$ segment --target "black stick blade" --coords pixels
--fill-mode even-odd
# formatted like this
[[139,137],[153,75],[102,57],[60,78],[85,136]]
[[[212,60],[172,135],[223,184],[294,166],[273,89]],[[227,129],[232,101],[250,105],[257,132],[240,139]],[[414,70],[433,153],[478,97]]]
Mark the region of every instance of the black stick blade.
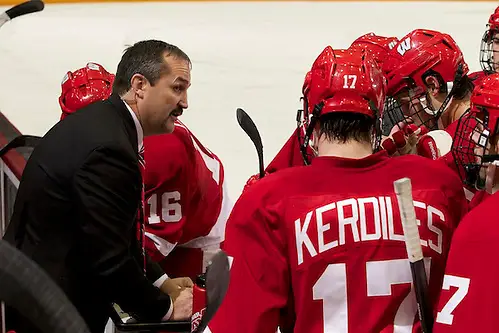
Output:
[[24,15],[32,13],[39,12],[43,10],[45,6],[43,1],[38,0],[34,0],[32,1],[27,1],[18,5],[15,6],[9,9],[5,12],[7,16],[11,19]]
[[259,162],[259,168],[260,178],[264,178],[264,171],[263,150],[263,146],[261,137],[257,128],[255,124],[249,115],[242,109],[238,108],[236,111],[236,117],[238,122],[240,126],[246,133],[250,138],[254,145],[257,151]]
[[247,134],[253,142],[257,149],[263,149],[262,139],[255,124],[249,115],[242,109],[238,107],[236,114],[238,122],[241,127]]
[[228,288],[230,277],[230,267],[227,254],[221,250],[212,258],[210,266],[207,267],[206,274],[206,287],[207,303],[206,310],[197,329],[192,333],[200,333],[205,330],[209,322],[214,316],[221,304],[226,294]]

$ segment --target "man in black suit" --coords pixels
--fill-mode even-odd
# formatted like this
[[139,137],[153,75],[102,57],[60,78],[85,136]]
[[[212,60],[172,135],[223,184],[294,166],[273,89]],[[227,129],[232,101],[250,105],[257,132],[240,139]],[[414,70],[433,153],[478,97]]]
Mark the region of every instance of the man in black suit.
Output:
[[[177,118],[187,106],[187,90],[190,85],[191,62],[186,54],[177,47],[161,41],[147,40],[135,44],[126,50],[118,66],[111,96],[108,100],[95,103],[78,111],[57,124],[47,133],[33,152],[25,168],[18,191],[13,215],[4,238],[42,267],[62,288],[75,305],[93,333],[102,333],[109,317],[110,304],[114,302],[137,319],[151,321],[188,319],[192,311],[192,281],[186,278],[169,279],[157,264],[153,263],[144,252],[139,230],[143,232],[142,197],[142,182],[139,157],[143,136],[172,132]],[[12,314],[11,326],[7,315],[7,324],[19,333],[33,332],[19,326],[17,314]]]

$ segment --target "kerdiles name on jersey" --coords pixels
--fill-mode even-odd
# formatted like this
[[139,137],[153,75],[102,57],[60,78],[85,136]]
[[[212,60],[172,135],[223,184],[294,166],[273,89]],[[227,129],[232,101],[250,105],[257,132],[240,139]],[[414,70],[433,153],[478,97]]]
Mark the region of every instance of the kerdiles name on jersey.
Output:
[[[395,200],[388,196],[352,198],[326,204],[308,212],[303,218],[299,218],[294,221],[298,266],[303,263],[305,249],[311,257],[350,242],[365,242],[382,240],[390,240],[404,242],[404,235],[397,207],[392,204]],[[437,253],[442,255],[442,230],[435,225],[444,223],[446,219],[442,211],[424,202],[414,200],[416,215],[419,226],[421,220],[426,221],[429,233],[421,233],[421,247],[428,247]],[[309,229],[316,232],[313,243],[309,234]],[[338,231],[330,230],[333,225],[338,225]],[[429,239],[424,239],[427,234],[434,235]]]

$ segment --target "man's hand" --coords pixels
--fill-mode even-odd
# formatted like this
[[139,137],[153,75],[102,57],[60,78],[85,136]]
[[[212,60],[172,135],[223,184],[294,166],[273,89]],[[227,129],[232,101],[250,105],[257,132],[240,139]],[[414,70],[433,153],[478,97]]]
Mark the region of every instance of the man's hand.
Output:
[[193,303],[193,292],[192,288],[187,288],[182,290],[179,295],[176,299],[173,304],[173,312],[170,320],[176,321],[183,320],[190,320],[192,315]]
[[161,285],[160,290],[164,293],[168,294],[172,299],[173,303],[177,299],[183,290],[187,288],[191,288],[191,292],[192,294],[193,281],[188,277],[182,277],[178,278],[169,278]]
[[[427,127],[423,126],[418,127],[411,123],[400,122],[393,127],[389,136],[382,141],[382,147],[387,151],[389,155],[395,156],[411,154],[418,154],[420,149],[418,146],[418,141],[428,133]],[[421,153],[426,153],[426,145],[423,145],[421,149]]]

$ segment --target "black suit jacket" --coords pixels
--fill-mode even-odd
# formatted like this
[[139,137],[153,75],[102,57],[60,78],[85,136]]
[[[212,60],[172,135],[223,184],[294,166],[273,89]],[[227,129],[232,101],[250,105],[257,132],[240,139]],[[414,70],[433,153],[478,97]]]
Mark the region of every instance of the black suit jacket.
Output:
[[108,309],[111,302],[116,302],[125,310],[141,320],[159,320],[166,314],[171,304],[170,297],[151,284],[164,273],[159,266],[147,260],[147,278],[143,273],[141,255],[137,238],[137,214],[141,198],[141,177],[138,162],[138,139],[133,119],[120,97],[113,94],[108,100],[92,104],[61,121],[50,130],[34,150],[24,170],[16,199],[12,218],[6,232],[5,238],[42,267],[62,288],[77,308],[93,332],[103,332],[109,314]]

